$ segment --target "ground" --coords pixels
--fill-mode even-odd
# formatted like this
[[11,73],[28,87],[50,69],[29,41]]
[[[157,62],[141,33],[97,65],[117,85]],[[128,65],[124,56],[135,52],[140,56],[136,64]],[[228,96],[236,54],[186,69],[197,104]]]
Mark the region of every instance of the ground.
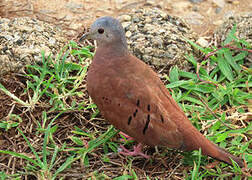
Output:
[[[60,25],[71,32],[65,36],[70,39],[75,38],[84,27],[88,27],[95,18],[105,15],[111,15],[116,16],[130,11],[132,7],[143,8],[146,6],[155,6],[159,7],[173,15],[182,17],[188,21],[194,31],[200,36],[211,36],[216,27],[221,24],[226,17],[233,13],[234,14],[252,11],[252,6],[249,0],[226,0],[223,8],[221,1],[206,0],[199,3],[193,4],[186,0],[182,0],[152,1],[136,1],[132,0],[128,1],[112,1],[75,0],[71,1],[63,0],[47,1],[41,0],[35,1],[15,0],[17,1],[5,0],[0,3],[0,16],[11,18],[22,16],[30,16],[41,20]],[[60,177],[65,179],[82,178],[102,179],[116,177],[120,175],[136,174],[139,179],[144,179],[148,176],[153,178],[164,179],[183,179],[187,176],[187,172],[192,172],[193,162],[188,167],[180,161],[186,154],[181,153],[165,148],[155,148],[145,147],[144,151],[152,156],[151,160],[146,160],[140,157],[125,157],[113,151],[114,146],[114,142],[120,143],[120,136],[118,135],[111,140],[89,152],[88,156],[89,162],[87,163],[84,158],[72,163],[71,167],[60,173]],[[73,155],[73,149],[80,148],[86,145],[87,142],[95,139],[107,131],[109,124],[99,115],[94,118],[90,118],[96,114],[96,109],[92,107],[87,109],[71,110],[63,113],[52,125],[55,129],[51,135],[53,135],[53,141],[50,136],[46,141],[50,142],[48,153],[53,151],[56,146],[60,148],[56,165],[53,170],[46,173],[50,178],[50,172],[55,172],[67,159]],[[20,117],[14,117],[15,121],[22,119],[18,126],[22,131],[37,152],[41,152],[44,142],[44,133],[49,123],[60,111],[58,109],[51,111],[50,103],[48,99],[42,99],[29,109],[23,105],[17,104],[0,90],[0,119],[10,123],[13,119],[10,114],[16,114]],[[33,159],[35,155],[30,151],[29,147],[17,129],[9,127],[7,132],[1,128],[0,141],[1,149],[9,150],[22,153]],[[6,174],[23,173],[25,178],[30,179],[38,179],[40,172],[33,171],[33,175],[29,174],[29,167],[24,171],[23,167],[27,165],[26,161],[10,156],[1,156],[0,161],[0,166]],[[19,74],[2,76],[0,82],[12,93],[24,101],[27,101],[33,95],[23,91],[26,87],[26,82],[27,78]],[[82,84],[78,87],[78,91],[83,91],[80,95],[63,99],[69,105],[75,102],[82,103],[91,104],[90,99],[86,91],[85,79]],[[233,115],[236,110],[226,106],[225,111]],[[200,169],[207,171],[212,168],[210,163]],[[234,125],[241,127],[246,126],[240,122],[234,122]],[[201,133],[207,133],[206,123]],[[85,133],[77,128],[85,127]],[[47,112],[47,117],[43,116],[42,112]],[[89,135],[87,136],[79,136],[81,133]],[[197,155],[193,159],[197,161]],[[68,147],[64,149],[66,143]],[[104,155],[107,150],[109,153]],[[226,173],[225,169],[222,173]]]
[[78,30],[79,28],[88,26],[98,17],[108,15],[118,16],[129,11],[133,8],[143,8],[146,6],[154,6],[162,9],[172,15],[178,16],[186,19],[193,29],[196,32],[201,36],[205,36],[211,34],[215,28],[223,22],[223,20],[231,15],[252,11],[252,5],[250,0],[198,0],[202,3],[192,3],[187,0],[163,0],[159,1],[151,0],[145,0],[141,1],[133,0],[126,1],[126,0],[73,0],[62,0],[48,1],[40,0],[36,1],[16,0],[2,0],[0,13],[2,17],[30,16],[43,20],[57,23],[55,24],[63,23],[70,29]]

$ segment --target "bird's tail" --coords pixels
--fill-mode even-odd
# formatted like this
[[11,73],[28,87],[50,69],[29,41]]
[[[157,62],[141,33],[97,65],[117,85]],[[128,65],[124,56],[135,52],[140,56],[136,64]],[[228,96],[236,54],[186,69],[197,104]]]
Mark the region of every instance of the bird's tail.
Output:
[[241,158],[235,156],[231,154],[225,150],[219,147],[210,141],[206,138],[198,131],[197,131],[195,127],[191,127],[193,128],[189,130],[184,130],[185,133],[186,131],[191,134],[184,136],[186,145],[185,150],[192,151],[190,150],[195,150],[201,148],[202,152],[203,155],[207,155],[224,162],[229,164],[232,165],[232,160],[236,162],[240,167],[244,167],[244,164]]
[[217,156],[214,154],[212,156],[210,152],[209,155],[210,156],[224,162],[229,164],[231,165],[233,164],[231,160],[231,159],[237,163],[240,167],[244,167],[244,163],[242,159],[238,157],[231,154],[225,150],[210,142],[214,147],[215,145],[216,150],[218,151]]

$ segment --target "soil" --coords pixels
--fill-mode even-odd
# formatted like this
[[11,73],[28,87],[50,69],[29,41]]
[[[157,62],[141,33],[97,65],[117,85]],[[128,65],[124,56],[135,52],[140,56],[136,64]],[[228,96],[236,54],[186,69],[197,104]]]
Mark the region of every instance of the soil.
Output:
[[[116,16],[129,12],[133,8],[143,8],[147,6],[155,6],[173,15],[184,18],[196,33],[200,36],[210,36],[213,32],[228,16],[252,11],[252,5],[251,0],[204,0],[200,3],[192,3],[187,0],[165,0],[161,1],[149,0],[138,1],[134,0],[49,0],[38,0],[34,1],[28,0],[2,0],[0,3],[0,17],[13,18],[27,16],[58,25],[69,30],[70,34],[66,34],[66,38],[75,38],[83,29],[88,27],[97,17],[108,15]],[[156,155],[158,149],[148,149],[149,154],[154,154],[155,157],[152,163],[145,163],[145,160],[136,158],[134,161],[134,170],[136,174],[145,178],[146,174],[151,176],[166,179],[181,179],[186,176],[185,174],[188,168],[180,164],[181,155],[175,152],[160,148],[159,151],[167,155],[166,156]],[[33,140],[36,152],[40,152],[43,145],[43,138],[40,134],[36,134],[37,130],[37,126],[36,122],[42,122],[41,116],[41,111],[45,111],[49,108],[42,102],[36,110],[32,111],[26,111],[26,108],[15,104],[11,98],[0,91],[0,119],[6,121],[11,121],[10,113],[18,114],[23,121],[19,126],[23,131],[27,138]],[[57,146],[62,147],[66,141],[70,147],[71,145],[69,138],[74,130],[74,126],[81,127],[85,127],[89,131],[94,131],[105,132],[109,124],[97,117],[95,122],[88,121],[90,113],[85,111],[80,113],[74,112],[65,113],[57,122],[59,129],[54,134]],[[80,162],[73,163],[63,176],[70,179],[81,174],[87,174],[87,177],[95,176],[92,171],[97,169],[101,172],[105,171],[113,177],[118,174],[123,174],[121,167],[125,167],[125,164],[129,164],[127,159],[117,155],[112,154],[110,158],[111,162],[107,167],[100,157],[102,149],[98,149],[92,153],[90,164],[90,169],[80,166]],[[0,147],[7,150],[32,154],[21,136],[16,129],[13,128],[7,131],[0,129]],[[26,82],[24,76],[16,75],[7,75],[3,78],[0,81],[9,91],[19,97],[24,101],[28,100],[27,94],[23,94],[23,90],[26,86]],[[25,162],[9,156],[1,156],[0,166],[6,174],[13,174],[23,169]],[[67,153],[60,156],[61,162],[71,155]],[[36,179],[35,176],[27,175],[26,179]],[[55,114],[49,114],[49,120]],[[89,101],[87,94],[84,100]],[[131,173],[131,167],[127,170]],[[85,91],[85,85],[83,92]]]
[[129,12],[133,8],[143,8],[146,6],[155,6],[167,12],[171,15],[179,16],[187,20],[187,21],[191,26],[193,30],[201,36],[204,36],[212,34],[213,30],[222,23],[225,19],[231,15],[252,11],[252,5],[251,0],[197,0],[201,3],[192,3],[188,0],[160,0],[162,1],[154,0],[112,0],[51,0],[47,1],[43,0],[32,1],[26,0],[3,0],[0,4],[0,16],[11,18],[19,16],[29,16],[63,25],[67,28],[76,30],[77,31],[81,30],[83,27],[87,27],[98,17],[106,15],[118,16],[118,15]]

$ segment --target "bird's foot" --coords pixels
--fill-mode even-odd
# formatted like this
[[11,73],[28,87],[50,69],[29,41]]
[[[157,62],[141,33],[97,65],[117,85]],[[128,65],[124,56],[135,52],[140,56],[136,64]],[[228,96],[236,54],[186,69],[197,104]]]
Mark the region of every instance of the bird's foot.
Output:
[[125,155],[126,156],[141,156],[147,159],[151,158],[150,157],[142,152],[142,144],[140,143],[136,146],[134,146],[134,151],[130,151],[127,149],[122,145],[120,145],[120,148],[123,150],[118,153]]

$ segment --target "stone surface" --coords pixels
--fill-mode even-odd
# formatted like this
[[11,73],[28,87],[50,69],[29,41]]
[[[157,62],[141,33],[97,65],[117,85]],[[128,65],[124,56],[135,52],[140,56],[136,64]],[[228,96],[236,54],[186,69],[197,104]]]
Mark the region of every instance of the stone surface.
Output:
[[216,4],[218,7],[223,8],[225,5],[225,1],[223,0],[212,0],[214,4]]
[[198,37],[200,38],[196,41],[197,43],[198,44],[202,47],[206,48],[207,46],[208,48],[209,42],[207,39],[207,37]]
[[188,15],[187,13],[185,17],[184,15],[184,19],[186,20],[186,22],[192,25],[202,25],[203,23],[204,18],[200,13],[196,12],[189,12]]
[[171,16],[159,9],[153,8],[151,9],[139,9],[137,10],[133,9],[126,17],[125,15],[119,16],[119,20],[121,21],[126,33],[127,40],[130,51],[136,56],[140,59],[152,65],[159,70],[163,70],[165,73],[169,70],[171,66],[177,65],[182,68],[185,69],[189,68],[186,61],[185,56],[188,53],[192,53],[193,51],[186,39],[189,39],[195,42],[196,36],[189,27],[184,21],[177,17]]
[[38,20],[33,19],[26,17],[28,18],[15,18],[11,20],[6,18],[0,18],[0,76],[9,72],[17,72],[21,70],[25,65],[29,64],[33,64],[34,62],[41,61],[41,51],[44,50],[47,57],[51,52],[54,56],[59,50],[67,41],[60,29],[55,26]]

